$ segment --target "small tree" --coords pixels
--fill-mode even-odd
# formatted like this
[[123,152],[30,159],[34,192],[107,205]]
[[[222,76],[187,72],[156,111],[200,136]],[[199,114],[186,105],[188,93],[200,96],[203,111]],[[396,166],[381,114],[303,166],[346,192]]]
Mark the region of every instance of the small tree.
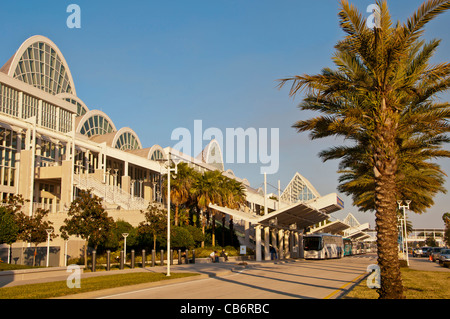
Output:
[[106,241],[102,245],[102,249],[107,249],[116,250],[122,246],[124,239],[122,235],[124,233],[128,233],[127,242],[127,246],[135,246],[137,243],[137,229],[135,228],[129,223],[123,220],[117,220],[115,223],[115,227],[109,233]]
[[16,217],[13,213],[11,213],[6,207],[2,206],[0,208],[0,244],[6,244],[10,245],[16,241],[17,239],[19,228]]
[[158,206],[150,204],[148,207],[146,212],[141,211],[145,216],[145,222],[141,222],[138,227],[138,233],[141,235],[150,234],[153,238],[153,249],[156,249],[156,242],[157,236],[163,234],[167,227],[167,211],[158,207]]
[[175,249],[190,248],[194,247],[195,243],[193,236],[187,228],[180,226],[175,226],[171,228],[171,246]]
[[87,266],[87,246],[90,241],[96,250],[99,244],[106,241],[108,234],[115,226],[113,218],[108,216],[102,205],[100,198],[89,191],[80,190],[78,197],[72,202],[68,212],[68,219],[65,219],[65,225],[61,226],[60,230],[64,239],[68,239],[69,235],[75,235],[85,240],[84,255],[84,262],[86,268]]
[[33,266],[35,266],[36,257],[37,253],[37,246],[41,243],[47,241],[48,235],[47,230],[50,229],[53,231],[50,234],[50,240],[58,236],[54,232],[54,228],[51,221],[45,220],[49,212],[49,210],[38,208],[35,213],[31,216],[26,216],[23,212],[19,212],[17,216],[18,219],[19,229],[18,239],[20,239],[26,242],[34,244],[35,248],[33,256]]
[[[0,244],[6,244],[11,245],[18,239],[20,227],[18,218],[18,214],[21,210],[23,206],[25,201],[21,194],[15,195],[15,194],[9,196],[2,201],[2,205],[0,208]],[[11,258],[8,259],[11,260]]]

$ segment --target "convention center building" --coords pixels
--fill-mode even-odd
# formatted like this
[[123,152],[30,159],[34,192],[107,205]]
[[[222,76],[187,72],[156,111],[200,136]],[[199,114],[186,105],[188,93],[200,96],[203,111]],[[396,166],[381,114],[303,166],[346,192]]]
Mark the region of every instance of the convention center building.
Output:
[[[146,148],[132,127],[116,127],[113,121],[105,112],[91,108],[82,101],[82,92],[77,92],[71,71],[62,53],[50,39],[37,35],[26,39],[15,53],[0,69],[0,201],[11,194],[20,194],[28,201],[22,210],[30,216],[39,208],[49,209],[49,216],[57,234],[78,191],[88,189],[101,198],[107,211],[115,220],[122,219],[136,227],[144,218],[140,211],[146,209],[150,203],[163,203],[162,175],[167,174],[162,163],[172,154],[201,172],[219,169],[225,175],[243,182],[247,193],[247,203],[239,211],[213,205],[215,209],[241,222],[246,231],[246,244],[255,246],[258,258],[262,258],[262,249],[268,248],[267,241],[276,241],[277,248],[282,242],[287,253],[300,252],[293,246],[302,244],[300,239],[305,228],[328,219],[330,214],[343,208],[343,201],[334,193],[321,196],[303,176],[297,173],[284,190],[280,190],[276,200],[270,198],[262,188],[252,188],[246,179],[235,176],[231,170],[226,170],[223,163],[210,162],[209,158],[217,159],[216,152],[222,153],[216,140],[212,140],[196,158],[180,153],[168,146],[153,145]],[[60,253],[50,261],[52,265],[65,265],[68,257],[80,252],[84,241],[73,236],[66,242],[59,236],[50,243]],[[26,247],[30,244],[18,242],[11,247]],[[276,237],[267,234],[276,231]],[[45,247],[46,243],[39,245]]]

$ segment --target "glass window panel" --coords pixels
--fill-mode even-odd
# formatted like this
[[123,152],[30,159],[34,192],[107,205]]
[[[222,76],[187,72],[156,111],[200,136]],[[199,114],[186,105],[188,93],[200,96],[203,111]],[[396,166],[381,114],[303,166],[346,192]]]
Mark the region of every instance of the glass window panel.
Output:
[[3,181],[3,185],[8,186],[9,178],[9,168],[5,167],[4,170]]
[[9,187],[10,186],[14,186],[15,170],[16,169],[12,168],[8,170],[10,171]]

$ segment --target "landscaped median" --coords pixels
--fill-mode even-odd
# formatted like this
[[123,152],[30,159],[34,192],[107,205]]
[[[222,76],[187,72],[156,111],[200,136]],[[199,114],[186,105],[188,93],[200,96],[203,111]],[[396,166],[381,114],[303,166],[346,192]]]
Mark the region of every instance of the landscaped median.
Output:
[[81,279],[80,288],[69,288],[66,280],[62,281],[22,285],[17,286],[0,288],[0,299],[41,299],[61,297],[70,295],[126,286],[140,284],[183,278],[199,275],[198,273],[172,273],[169,277],[164,273],[142,272],[135,272],[137,273],[115,274]]
[[[402,267],[401,270],[402,278],[405,291],[405,295],[406,299],[450,299],[450,288],[449,284],[450,280],[450,272],[432,271],[422,271]],[[366,280],[362,280],[359,284],[352,289],[343,299],[378,299],[378,294],[375,289],[367,288]]]

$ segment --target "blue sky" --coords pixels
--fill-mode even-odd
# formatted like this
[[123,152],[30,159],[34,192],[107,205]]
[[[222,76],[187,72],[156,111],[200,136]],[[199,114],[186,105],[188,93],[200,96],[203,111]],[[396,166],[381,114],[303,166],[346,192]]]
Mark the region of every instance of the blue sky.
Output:
[[[341,141],[332,139],[310,141],[307,134],[299,134],[290,126],[297,120],[309,118],[312,114],[299,111],[296,107],[301,100],[301,94],[294,99],[289,97],[287,88],[276,89],[277,79],[298,74],[317,74],[324,66],[332,67],[333,46],[344,35],[338,26],[338,1],[243,0],[173,1],[60,1],[2,1],[0,28],[8,31],[1,33],[0,65],[6,62],[26,38],[38,34],[48,37],[59,47],[66,59],[73,75],[78,96],[92,109],[99,109],[108,114],[118,128],[128,126],[135,130],[145,148],[157,144],[164,147],[176,144],[171,138],[172,130],[181,127],[193,130],[194,120],[202,120],[203,128],[215,127],[225,132],[225,128],[280,128],[280,167],[277,174],[268,176],[268,184],[276,186],[279,179],[283,189],[297,171],[310,180],[322,195],[337,191],[337,161],[322,163],[317,154],[322,150]],[[435,63],[448,61],[450,49],[450,21],[448,11],[428,25],[425,37],[443,39],[441,45],[434,59]],[[449,210],[449,195],[440,195],[435,198],[436,204],[423,216],[408,215],[415,227],[444,227],[440,216]],[[262,186],[261,164],[225,164],[238,176],[247,178],[253,187]],[[394,21],[403,21],[421,4],[421,0],[388,1]],[[350,212],[362,222],[368,222],[374,227],[373,213],[358,213],[348,196],[339,194],[344,199],[346,209],[332,216],[342,219]],[[67,6],[73,2],[81,7],[81,29],[71,29],[66,26]],[[351,1],[364,13],[372,0]],[[441,165],[446,172],[450,172],[450,160],[442,160]],[[276,189],[270,186],[267,191],[277,193]]]

